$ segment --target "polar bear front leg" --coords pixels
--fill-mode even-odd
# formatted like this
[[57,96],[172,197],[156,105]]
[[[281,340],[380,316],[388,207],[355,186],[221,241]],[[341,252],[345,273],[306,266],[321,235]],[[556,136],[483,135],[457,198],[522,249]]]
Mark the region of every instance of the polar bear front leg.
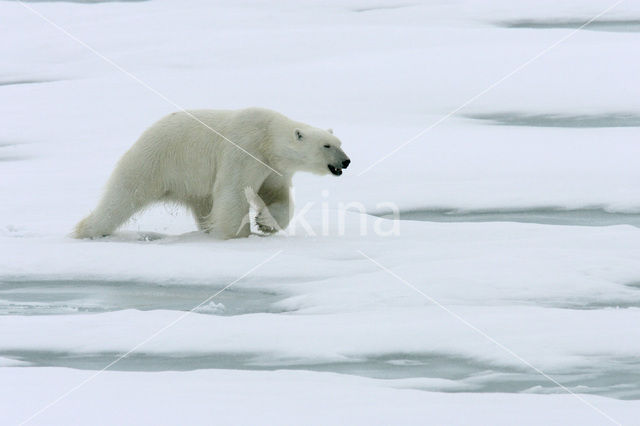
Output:
[[278,231],[283,230],[287,227],[291,219],[293,209],[290,192],[290,178],[282,177],[274,175],[270,175],[262,185],[258,194],[265,205],[258,211],[256,218],[257,227],[264,233],[274,233]]
[[213,208],[203,224],[206,231],[211,232],[224,239],[248,237],[250,235],[249,204],[245,196],[242,188],[235,187],[233,188],[225,188],[218,191],[214,191]]
[[269,234],[284,230],[288,225],[290,221],[290,205],[288,201],[283,201],[270,204],[259,211],[256,217],[256,224],[261,232]]

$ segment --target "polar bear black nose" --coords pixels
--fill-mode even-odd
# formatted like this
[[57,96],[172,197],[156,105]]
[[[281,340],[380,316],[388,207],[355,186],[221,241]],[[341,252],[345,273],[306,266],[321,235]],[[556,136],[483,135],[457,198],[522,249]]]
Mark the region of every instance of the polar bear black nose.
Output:
[[343,168],[347,168],[349,166],[350,162],[350,161],[348,158],[346,161],[345,159],[342,163]]

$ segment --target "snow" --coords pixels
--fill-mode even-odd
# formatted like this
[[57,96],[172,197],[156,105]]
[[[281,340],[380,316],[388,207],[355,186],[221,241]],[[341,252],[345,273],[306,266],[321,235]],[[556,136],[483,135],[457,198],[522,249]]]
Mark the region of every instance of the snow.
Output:
[[[192,372],[134,373],[115,372],[103,375],[88,384],[78,395],[74,405],[68,398],[52,408],[48,414],[62,424],[94,423],[111,424],[126,421],[135,424],[155,423],[160,418],[163,424],[200,424],[213,422],[227,424],[323,424],[369,424],[380,425],[393,423],[420,424],[427,422],[457,425],[469,424],[474,419],[483,419],[492,424],[507,424],[518,418],[518,424],[532,425],[541,423],[559,425],[568,419],[587,425],[603,424],[582,407],[581,403],[570,396],[562,395],[551,399],[537,395],[479,394],[437,394],[405,389],[393,389],[376,380],[325,373],[277,371],[268,373],[220,370],[207,370]],[[29,391],[31,398],[22,400],[19,407],[26,411],[33,411],[48,401],[47,393],[31,385],[45,375],[51,379],[53,390],[60,392],[86,378],[88,373],[76,370],[8,368],[5,375],[15,383],[14,392]],[[609,412],[630,423],[634,420],[634,407],[628,402],[589,397],[589,401],[604,405]],[[537,410],[536,418],[526,415],[527,410]],[[86,407],[86,411],[76,411],[76,405]],[[21,418],[5,417],[8,421]],[[3,397],[9,393],[3,390]],[[246,401],[253,401],[248,407]]]
[[[0,90],[0,369],[2,423],[95,424],[131,423],[338,424],[577,424],[636,423],[640,412],[640,179],[638,133],[640,117],[638,2],[624,2],[605,14],[598,24],[572,33],[576,27],[613,4],[607,1],[383,2],[223,2],[151,0],[146,2],[69,3],[65,2],[0,2],[2,20]],[[151,122],[178,108],[237,108],[252,105],[272,108],[305,122],[334,130],[353,163],[340,178],[300,174],[294,179],[297,208],[314,232],[310,236],[301,222],[291,233],[221,242],[197,231],[190,215],[179,206],[159,205],[137,216],[113,237],[83,242],[68,237],[73,225],[94,206],[116,160]],[[380,163],[371,165],[560,39],[569,38]],[[404,221],[381,218],[388,210],[397,205]]]

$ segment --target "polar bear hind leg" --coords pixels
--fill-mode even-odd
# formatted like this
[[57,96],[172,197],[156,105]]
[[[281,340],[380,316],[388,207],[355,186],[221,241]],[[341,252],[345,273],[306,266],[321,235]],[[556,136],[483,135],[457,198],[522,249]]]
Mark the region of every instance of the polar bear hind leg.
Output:
[[135,182],[129,183],[124,181],[116,176],[116,180],[108,183],[107,188],[100,202],[95,210],[88,216],[78,223],[73,234],[77,238],[94,238],[106,236],[112,234],[118,227],[124,223],[136,213],[144,208],[152,202],[156,201],[163,197],[155,191],[151,192],[137,186]]

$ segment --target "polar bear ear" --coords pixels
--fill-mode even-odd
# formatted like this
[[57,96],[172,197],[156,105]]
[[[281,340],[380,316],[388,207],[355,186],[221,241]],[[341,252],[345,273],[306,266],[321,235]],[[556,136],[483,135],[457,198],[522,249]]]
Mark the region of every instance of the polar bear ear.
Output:
[[295,139],[298,141],[302,141],[304,139],[304,135],[302,133],[299,129],[295,129],[294,132]]
[[327,132],[331,134],[333,134],[333,129],[329,128],[328,130],[327,128]]

